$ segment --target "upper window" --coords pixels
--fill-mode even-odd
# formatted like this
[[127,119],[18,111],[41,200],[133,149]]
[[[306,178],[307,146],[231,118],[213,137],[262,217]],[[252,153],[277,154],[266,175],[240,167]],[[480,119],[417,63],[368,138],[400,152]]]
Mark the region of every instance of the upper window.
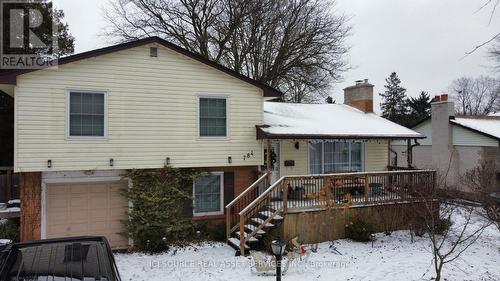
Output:
[[340,172],[358,172],[363,170],[363,144],[359,142],[318,142],[316,143],[310,143],[309,150],[310,172],[313,174],[322,174]]
[[227,126],[227,98],[207,97],[199,97],[199,137],[228,137]]
[[197,178],[194,183],[194,215],[204,215],[219,214],[223,213],[223,173],[213,173],[209,174],[203,175]]
[[105,137],[105,93],[101,92],[85,92],[71,91],[69,94],[69,128],[68,133],[69,137]]

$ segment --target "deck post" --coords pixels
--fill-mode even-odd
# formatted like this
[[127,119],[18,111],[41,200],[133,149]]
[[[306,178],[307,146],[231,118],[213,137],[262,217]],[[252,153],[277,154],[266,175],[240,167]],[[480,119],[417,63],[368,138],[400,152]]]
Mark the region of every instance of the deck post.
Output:
[[283,205],[283,213],[285,213],[287,212],[288,202],[288,182],[287,180],[283,180],[280,184],[283,191],[283,199],[282,197]]
[[369,195],[370,189],[369,191],[368,175],[365,175],[364,180],[364,186],[365,200],[366,204],[369,200]]
[[226,232],[227,240],[229,240],[231,234],[230,232],[231,226],[232,228],[231,221],[231,207],[227,208],[226,209]]
[[245,254],[245,246],[246,240],[244,228],[245,224],[245,217],[244,215],[240,215],[239,229],[240,233],[239,237],[240,243],[240,253],[243,257]]

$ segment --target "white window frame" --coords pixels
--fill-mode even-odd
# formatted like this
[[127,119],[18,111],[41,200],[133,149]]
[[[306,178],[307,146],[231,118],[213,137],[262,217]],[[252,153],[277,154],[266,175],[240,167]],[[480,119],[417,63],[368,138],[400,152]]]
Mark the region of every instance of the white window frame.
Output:
[[[351,143],[361,143],[361,171],[359,172],[364,172],[366,168],[365,165],[365,147],[366,149],[365,143],[361,141],[357,141],[353,140],[354,141],[345,141],[345,143],[349,143],[349,165],[351,168],[352,164]],[[322,144],[321,167],[322,174],[324,174],[325,166],[325,153],[324,144],[327,142],[336,142],[334,141],[319,141],[321,142],[317,142]],[[310,171],[311,170],[310,155],[309,157],[310,151],[310,147],[311,143],[309,141],[308,146],[308,170]]]
[[[197,138],[200,140],[229,140],[230,138],[230,100],[229,96],[225,95],[198,95],[196,104],[197,108],[196,110],[197,112],[196,128],[197,132]],[[201,98],[216,99],[225,99],[226,101],[226,136],[201,136],[200,133],[200,100]]]
[[[100,90],[82,89],[70,88],[72,89],[66,89],[66,110],[65,133],[65,139],[68,140],[108,140],[108,91],[104,90]],[[72,92],[85,93],[104,94],[104,136],[70,136],[70,97]]]
[[211,172],[207,174],[214,175],[216,175],[220,177],[220,207],[219,211],[213,212],[201,212],[197,213],[195,209],[196,208],[195,203],[196,198],[195,187],[196,181],[197,180],[193,181],[193,216],[204,216],[223,215],[224,213],[224,172]]

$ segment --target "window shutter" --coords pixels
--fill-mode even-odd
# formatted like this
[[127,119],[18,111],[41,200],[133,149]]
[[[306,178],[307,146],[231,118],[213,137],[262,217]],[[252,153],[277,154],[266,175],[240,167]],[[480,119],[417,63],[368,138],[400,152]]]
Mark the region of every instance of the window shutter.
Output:
[[224,207],[230,203],[234,198],[234,187],[235,189],[234,182],[234,172],[225,172],[224,175]]

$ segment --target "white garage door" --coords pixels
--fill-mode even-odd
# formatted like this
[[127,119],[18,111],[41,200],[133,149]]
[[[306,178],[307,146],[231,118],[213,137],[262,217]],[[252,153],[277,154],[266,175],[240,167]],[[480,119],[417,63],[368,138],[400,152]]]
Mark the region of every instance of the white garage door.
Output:
[[127,212],[128,204],[126,199],[120,192],[121,189],[127,187],[127,182],[123,181],[116,181],[112,182],[96,182],[74,183],[52,183],[46,185],[46,238],[52,238],[73,236],[96,235],[105,236],[112,247],[126,247],[128,244],[128,240],[120,234],[123,230],[121,221],[127,218]]

